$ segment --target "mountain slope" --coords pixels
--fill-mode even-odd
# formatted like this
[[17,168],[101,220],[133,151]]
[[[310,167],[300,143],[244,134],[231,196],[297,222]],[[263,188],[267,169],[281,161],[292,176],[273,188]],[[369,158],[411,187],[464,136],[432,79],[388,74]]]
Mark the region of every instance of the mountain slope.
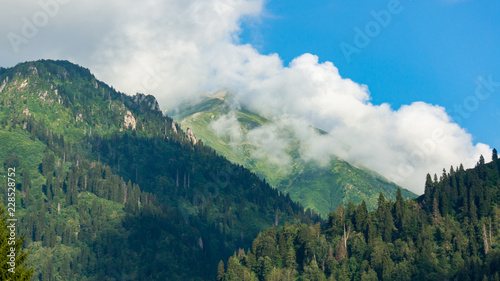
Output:
[[194,144],[169,117],[163,116],[154,97],[138,94],[132,97],[120,93],[94,77],[88,70],[68,62],[44,60],[19,64],[14,68],[0,69],[0,139],[3,145],[0,155],[2,177],[10,166],[18,169],[16,200],[19,233],[26,236],[25,246],[31,248],[30,261],[35,268],[35,280],[211,280],[215,278],[217,261],[227,258],[235,249],[249,246],[258,232],[272,225],[282,225],[286,222],[311,222],[320,220],[315,214],[304,213],[303,208],[278,192],[247,170],[231,163],[201,143]]
[[[217,96],[205,99],[198,103],[183,105],[172,117],[185,129],[189,128],[193,131],[194,135],[226,158],[249,169],[265,179],[274,187],[283,192],[290,194],[291,198],[310,208],[325,217],[340,204],[346,205],[351,201],[358,205],[364,199],[369,209],[376,208],[378,193],[382,192],[390,199],[395,199],[396,191],[398,186],[372,171],[362,167],[356,167],[337,157],[333,158],[323,165],[319,164],[315,161],[308,161],[303,159],[300,140],[287,126],[274,126],[276,120],[269,120],[257,114],[239,106],[234,106],[231,96],[221,92]],[[261,148],[279,142],[280,147],[286,147],[286,155],[276,155],[273,159],[273,153],[280,149],[266,150]],[[403,189],[403,198],[414,198],[414,194],[407,190]],[[327,133],[310,127],[309,133],[321,135]]]
[[425,194],[414,200],[404,200],[399,193],[395,201],[388,201],[381,195],[377,209],[368,213],[365,205],[341,207],[331,214],[326,225],[287,225],[277,228],[273,227],[259,234],[248,251],[239,251],[227,260],[227,268],[220,262],[218,280],[228,281],[239,280],[248,275],[247,280],[478,280],[500,280],[500,161],[494,156],[492,162],[488,163],[481,159],[475,168],[466,170],[461,167],[443,174],[440,179],[428,176]]

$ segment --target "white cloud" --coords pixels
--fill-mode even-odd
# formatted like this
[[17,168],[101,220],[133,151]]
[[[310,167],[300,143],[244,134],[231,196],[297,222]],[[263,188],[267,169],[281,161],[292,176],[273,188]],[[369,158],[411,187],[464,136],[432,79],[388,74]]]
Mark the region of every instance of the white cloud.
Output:
[[[39,3],[62,3],[63,0],[47,0],[35,1],[21,0],[3,2],[0,12],[0,65],[7,66],[23,61],[44,58],[67,59],[91,69],[102,80],[127,93],[143,92],[155,94],[163,107],[173,108],[181,101],[197,97],[203,92],[226,88],[236,92],[241,103],[269,116],[281,117],[301,126],[292,126],[305,142],[301,150],[306,159],[324,160],[326,155],[333,153],[345,159],[371,168],[418,193],[422,193],[426,172],[439,173],[445,167],[462,163],[469,168],[475,164],[480,154],[489,154],[489,147],[482,144],[474,145],[470,135],[449,119],[443,108],[419,102],[394,110],[388,104],[376,105],[370,104],[370,94],[367,87],[341,77],[331,62],[319,63],[316,56],[307,54],[297,57],[288,67],[284,66],[278,55],[263,55],[250,45],[240,45],[237,38],[242,20],[263,15],[264,0],[149,0],[140,2],[129,0],[99,1],[95,0],[81,1],[64,0],[64,4],[59,4],[57,13],[49,16],[47,22],[36,27],[37,33],[18,45],[19,52],[15,53],[7,37],[11,32],[23,37],[24,18],[31,21],[45,11]],[[312,137],[307,130],[300,130],[306,122],[330,132],[332,136]],[[286,140],[277,137],[269,148],[270,157],[281,159],[280,146],[286,146]]]
[[224,115],[216,120],[212,121],[209,126],[219,137],[226,139],[228,143],[241,143],[243,140],[243,134],[241,126],[236,117],[234,111],[231,111],[229,115]]

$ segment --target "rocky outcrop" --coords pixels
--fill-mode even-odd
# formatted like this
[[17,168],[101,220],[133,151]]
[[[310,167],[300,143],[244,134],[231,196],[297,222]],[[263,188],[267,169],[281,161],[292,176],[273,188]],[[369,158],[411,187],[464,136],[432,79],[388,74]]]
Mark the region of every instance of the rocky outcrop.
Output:
[[39,92],[38,95],[41,100],[45,101],[45,100],[49,94],[48,91],[44,91],[46,92]]
[[25,79],[18,88],[18,91],[20,91],[24,89],[28,84],[28,79]]
[[31,114],[28,108],[25,108],[22,113],[28,116],[31,116]]
[[138,104],[139,106],[143,106],[146,105],[150,110],[155,111],[161,111],[158,103],[155,97],[151,95],[146,95],[139,93],[137,93],[133,98],[134,102]]
[[83,116],[81,113],[77,115],[76,118],[76,122],[83,122]]
[[130,111],[127,111],[127,113],[124,117],[125,128],[133,128],[131,129],[136,130],[136,120],[135,118]]
[[0,87],[0,94],[2,92],[6,85],[8,81],[8,76],[3,82],[1,86]]
[[30,67],[29,65],[28,71],[29,71],[31,75],[35,75],[38,74],[38,71],[36,67],[31,65]]
[[186,133],[189,140],[194,144],[198,143],[197,142],[197,141],[193,132],[190,128],[187,128],[187,129]]

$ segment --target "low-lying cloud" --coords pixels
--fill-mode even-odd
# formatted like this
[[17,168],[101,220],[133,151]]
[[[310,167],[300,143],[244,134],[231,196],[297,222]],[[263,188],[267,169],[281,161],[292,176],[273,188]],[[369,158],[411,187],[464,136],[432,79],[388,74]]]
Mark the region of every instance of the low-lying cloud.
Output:
[[[91,69],[100,79],[129,94],[144,92],[154,94],[162,106],[173,110],[180,102],[199,97],[202,92],[214,92],[222,88],[236,92],[238,102],[268,117],[283,118],[311,125],[329,132],[329,136],[315,136],[298,130],[306,144],[303,148],[303,158],[324,161],[325,155],[335,154],[349,161],[366,166],[418,193],[422,193],[426,172],[439,173],[444,168],[462,163],[467,167],[473,166],[481,154],[489,155],[491,149],[485,144],[473,144],[471,135],[452,121],[442,107],[420,102],[394,109],[388,104],[375,105],[371,103],[368,87],[342,77],[332,62],[318,63],[318,57],[311,54],[300,55],[286,67],[277,54],[263,55],[250,45],[239,45],[238,38],[242,21],[258,18],[264,11],[264,0],[197,0],[97,1],[45,0],[35,1],[22,0],[3,3],[0,15],[2,23],[0,27],[0,65],[9,66],[22,61],[44,58],[67,59]],[[25,36],[26,22],[32,21],[38,31]],[[37,17],[45,12],[48,16],[46,22],[36,21]],[[26,39],[12,43],[12,34]],[[269,152],[273,159],[279,159],[280,155],[274,155],[277,149]],[[222,123],[213,128],[221,130]]]

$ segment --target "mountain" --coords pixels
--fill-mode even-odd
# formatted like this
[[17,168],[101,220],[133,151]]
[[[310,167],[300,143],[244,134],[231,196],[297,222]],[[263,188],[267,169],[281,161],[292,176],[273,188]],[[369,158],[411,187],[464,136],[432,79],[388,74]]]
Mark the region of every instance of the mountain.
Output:
[[[127,96],[95,78],[89,70],[65,61],[43,60],[23,63],[11,68],[0,68],[0,172],[4,178],[10,168],[15,168],[17,232],[25,238],[24,246],[30,249],[29,264],[35,268],[34,280],[212,280],[216,278],[217,262],[230,256],[234,250],[250,246],[257,234],[270,226],[288,223],[312,223],[322,221],[315,213],[305,212],[303,207],[270,186],[248,170],[225,159],[201,142],[196,142],[186,134],[168,117],[163,115],[154,97],[142,94]],[[1,199],[7,203],[7,193],[1,192]]]
[[[269,119],[238,105],[230,94],[223,91],[218,93],[213,97],[208,97],[198,102],[183,105],[172,113],[173,119],[179,123],[182,128],[191,130],[197,139],[201,139],[206,144],[231,161],[251,170],[280,191],[289,194],[292,199],[320,214],[325,218],[341,204],[345,206],[350,202],[359,204],[364,200],[370,210],[376,208],[378,195],[381,191],[389,199],[394,200],[398,186],[373,171],[363,167],[353,165],[338,157],[334,157],[325,164],[304,160],[301,150],[301,139],[289,128],[290,124],[274,125],[279,121]],[[277,160],[265,157],[275,151],[269,150],[261,152],[267,141],[271,145],[279,141],[281,147],[287,146],[286,154]],[[326,132],[313,128],[307,128],[311,138],[327,134]],[[416,195],[406,189],[402,189],[403,198],[414,198]]]
[[425,194],[414,200],[404,200],[399,191],[395,201],[388,201],[380,194],[377,210],[367,212],[366,205],[340,207],[330,215],[326,225],[287,224],[278,228],[272,227],[258,235],[250,249],[238,251],[225,262],[219,262],[217,281],[248,280],[472,280],[500,280],[500,162],[494,151],[492,163],[485,163],[483,156],[474,169],[464,170],[462,166],[456,170],[452,167],[448,173],[444,171],[440,178],[427,176]]

